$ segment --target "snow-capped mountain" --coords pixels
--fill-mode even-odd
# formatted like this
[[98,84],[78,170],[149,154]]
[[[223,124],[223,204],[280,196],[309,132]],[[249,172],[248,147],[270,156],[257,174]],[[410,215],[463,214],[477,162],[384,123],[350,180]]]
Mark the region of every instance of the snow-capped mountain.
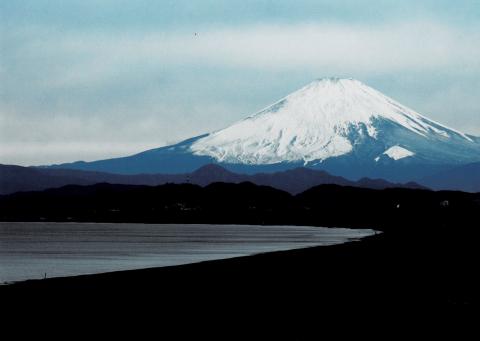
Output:
[[478,138],[470,136],[429,119],[357,80],[351,79],[325,78],[317,80],[258,112],[224,129],[187,140],[175,145],[151,150],[128,157],[85,163],[73,163],[67,167],[123,173],[188,172],[205,164],[214,162],[236,171],[252,172],[287,169],[302,166],[326,170],[338,175],[356,178],[367,176],[381,177],[397,181],[409,180],[457,165],[480,161],[480,144]]
[[[432,121],[375,90],[356,80],[350,79],[320,79],[295,92],[263,110],[235,124],[197,140],[190,146],[193,154],[210,156],[219,162],[253,164],[270,164],[282,162],[302,162],[306,165],[319,163],[327,159],[352,153],[361,144],[369,143],[373,152],[380,145],[379,153],[374,159],[380,158],[385,155],[393,160],[397,160],[419,154],[427,158],[443,157],[432,151],[428,151],[415,144],[404,139],[391,140],[388,135],[398,131],[423,141],[460,142],[467,148],[474,145],[473,140],[464,134]],[[461,149],[454,154],[461,154]]]

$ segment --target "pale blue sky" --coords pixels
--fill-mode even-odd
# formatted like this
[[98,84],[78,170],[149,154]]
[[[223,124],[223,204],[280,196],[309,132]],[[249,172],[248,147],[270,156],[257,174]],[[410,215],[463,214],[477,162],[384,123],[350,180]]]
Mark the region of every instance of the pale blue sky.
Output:
[[0,1],[0,162],[26,165],[97,159],[128,154],[163,145],[206,132],[219,129],[264,107],[316,78],[327,76],[354,77],[381,91],[432,119],[468,133],[480,135],[480,1],[212,1],[138,1],[106,0],[58,1],[48,0],[25,1]]

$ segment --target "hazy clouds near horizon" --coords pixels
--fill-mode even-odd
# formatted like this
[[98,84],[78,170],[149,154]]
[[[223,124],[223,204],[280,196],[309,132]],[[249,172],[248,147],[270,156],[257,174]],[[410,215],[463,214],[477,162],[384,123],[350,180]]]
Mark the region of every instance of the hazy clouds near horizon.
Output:
[[470,134],[480,135],[480,1],[474,1],[388,1],[172,1],[124,1],[120,0],[26,1],[0,2],[0,162],[26,165],[97,159],[134,153],[221,128],[259,110],[316,78],[327,76],[354,77],[435,120]]

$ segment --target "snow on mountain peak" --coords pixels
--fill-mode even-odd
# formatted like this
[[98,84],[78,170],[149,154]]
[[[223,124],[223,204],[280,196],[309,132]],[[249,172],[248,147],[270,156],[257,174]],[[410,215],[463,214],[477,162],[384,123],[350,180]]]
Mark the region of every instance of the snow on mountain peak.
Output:
[[329,158],[346,154],[353,150],[360,134],[374,140],[378,139],[380,127],[378,121],[386,122],[423,138],[448,139],[454,135],[464,140],[471,141],[466,135],[446,127],[423,116],[357,80],[331,77],[318,79],[262,110],[224,129],[212,133],[194,142],[190,147],[193,154],[210,156],[221,162],[255,164],[270,164],[282,162],[302,162],[306,164],[315,160],[321,161]]
[[394,160],[398,160],[407,157],[415,155],[416,154],[412,152],[405,148],[401,147],[397,145],[389,148],[383,154],[387,155],[389,157]]

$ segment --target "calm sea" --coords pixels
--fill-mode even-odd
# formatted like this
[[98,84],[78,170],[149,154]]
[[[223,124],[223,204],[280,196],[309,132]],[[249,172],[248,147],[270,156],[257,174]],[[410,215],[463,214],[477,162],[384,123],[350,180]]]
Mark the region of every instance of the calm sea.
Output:
[[211,225],[159,224],[115,224],[93,223],[0,223],[0,283],[30,279],[87,274],[123,270],[177,265],[217,259],[222,259],[259,253],[342,243],[374,234],[374,230],[296,226]]

